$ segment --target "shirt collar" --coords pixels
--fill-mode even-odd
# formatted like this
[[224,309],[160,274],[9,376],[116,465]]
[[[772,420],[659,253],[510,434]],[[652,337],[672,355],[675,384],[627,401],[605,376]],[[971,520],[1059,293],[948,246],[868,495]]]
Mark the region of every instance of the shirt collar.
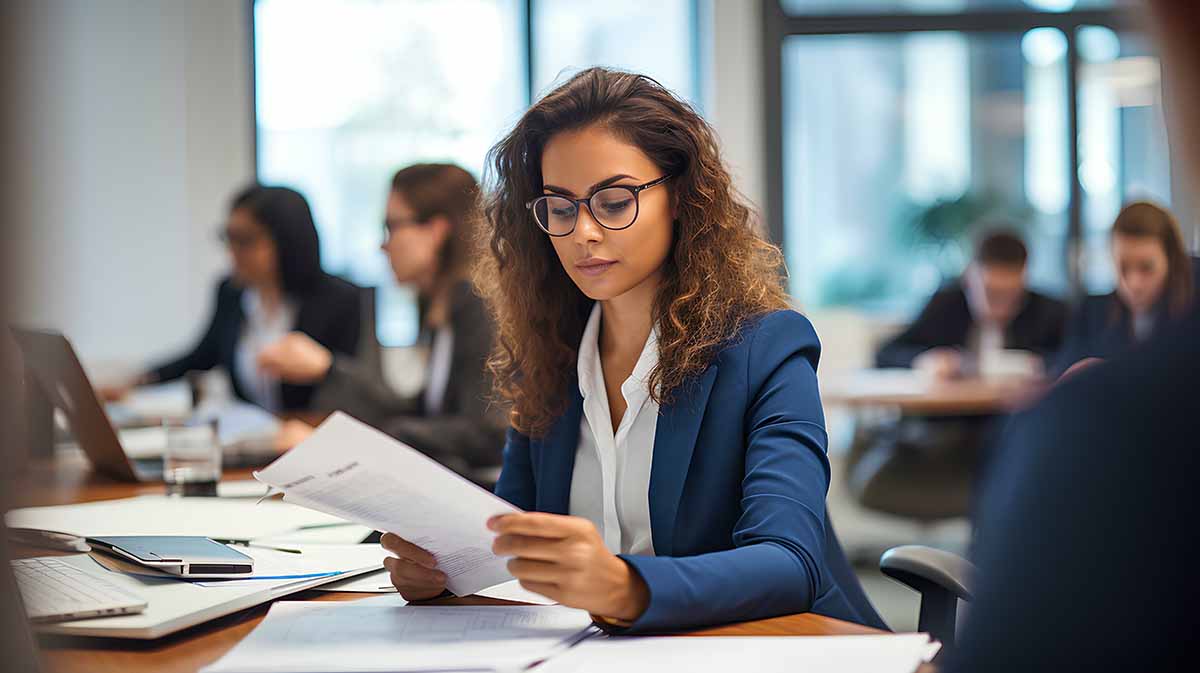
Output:
[[[590,393],[602,392],[603,373],[598,348],[598,341],[601,318],[601,302],[595,302],[585,327],[578,351],[577,372],[580,393],[586,399]],[[658,364],[658,327],[654,324],[630,377],[622,385],[622,393],[628,402],[639,390],[645,390],[650,373]]]

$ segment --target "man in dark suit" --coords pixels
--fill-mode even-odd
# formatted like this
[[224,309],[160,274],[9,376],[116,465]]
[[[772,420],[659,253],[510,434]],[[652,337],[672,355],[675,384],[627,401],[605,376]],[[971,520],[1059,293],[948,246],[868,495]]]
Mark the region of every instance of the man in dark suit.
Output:
[[[1188,551],[1194,544],[1199,507],[1194,484],[1200,463],[1195,427],[1200,411],[1200,311],[1194,305],[1191,314],[1156,336],[1141,349],[1071,375],[1037,407],[1014,420],[1000,445],[998,465],[983,501],[977,558],[981,574],[966,629],[947,665],[948,671],[1093,671],[1190,670],[1195,668],[1194,603],[1200,595],[1200,576]],[[1152,0],[1148,3],[1159,22],[1170,103],[1183,113],[1176,117],[1171,141],[1200,176],[1200,125],[1193,114],[1200,102],[1200,5],[1192,0]]]
[[1200,577],[1191,554],[1198,515],[1195,476],[1200,470],[1200,444],[1193,429],[1200,414],[1200,315],[1195,312],[1145,348],[1071,376],[1036,408],[1017,417],[1005,433],[981,508],[976,558],[981,580],[951,671],[1026,670],[1172,670],[1184,660],[1194,660],[1194,603],[1200,596]]
[[988,348],[1026,350],[1045,358],[1060,346],[1066,310],[1060,302],[1028,289],[1026,285],[1027,248],[1019,236],[1006,230],[995,230],[985,235],[978,243],[973,260],[961,279],[938,291],[910,327],[884,345],[877,354],[876,365],[880,367],[908,367],[930,371],[939,377],[950,378],[969,372],[975,367],[972,356]]

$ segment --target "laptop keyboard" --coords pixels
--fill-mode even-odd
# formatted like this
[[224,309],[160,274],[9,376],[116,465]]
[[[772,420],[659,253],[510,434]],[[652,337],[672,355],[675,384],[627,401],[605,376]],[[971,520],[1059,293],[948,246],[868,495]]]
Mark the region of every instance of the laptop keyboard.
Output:
[[53,621],[139,612],[146,607],[145,601],[104,579],[83,571],[52,556],[17,560],[11,562],[28,616],[32,621]]

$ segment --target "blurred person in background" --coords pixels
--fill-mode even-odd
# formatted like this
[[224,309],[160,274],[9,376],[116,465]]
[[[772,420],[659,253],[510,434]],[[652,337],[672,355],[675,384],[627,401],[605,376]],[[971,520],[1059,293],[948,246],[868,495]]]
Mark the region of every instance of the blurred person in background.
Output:
[[107,400],[121,399],[133,386],[172,381],[192,371],[205,371],[220,366],[229,372],[235,396],[273,412],[307,411],[315,389],[310,383],[283,382],[273,371],[258,364],[262,350],[290,332],[298,331],[330,351],[349,356],[356,352],[360,329],[360,304],[356,287],[321,270],[318,234],[308,202],[301,194],[289,188],[253,185],[234,196],[226,224],[220,234],[230,254],[233,273],[218,284],[213,315],[201,340],[189,353],[154,367],[126,384],[100,389]]
[[[414,285],[420,297],[421,328],[419,340],[431,346],[424,389],[415,395],[399,395],[386,382],[379,368],[332,351],[302,332],[291,332],[264,350],[258,359],[262,369],[290,383],[319,386],[322,398],[333,402],[336,407],[386,432],[454,469],[466,472],[500,465],[506,424],[503,412],[488,409],[489,378],[485,375],[485,362],[493,342],[494,326],[480,298],[473,292],[468,275],[479,196],[479,185],[467,171],[452,164],[416,164],[395,173],[387,201],[383,248],[398,283]],[[286,423],[279,444],[294,445],[313,430],[298,420]]]
[[876,366],[911,368],[932,373],[937,378],[946,379],[978,373],[980,354],[1005,350],[1029,351],[1042,358],[1054,353],[1061,344],[1066,308],[1058,301],[1028,289],[1026,282],[1027,250],[1022,238],[1008,229],[991,229],[980,238],[970,264],[961,278],[935,293],[913,323],[903,332],[886,343],[876,355]]
[[1107,295],[1086,297],[1073,313],[1068,325],[1066,340],[1055,361],[1055,371],[1061,372],[1086,359],[1112,357],[1146,341],[1169,322],[1176,320],[1188,311],[1194,296],[1193,263],[1185,248],[1179,225],[1169,211],[1148,201],[1128,204],[1119,214],[1113,225],[1110,238],[1112,259],[1117,278],[1117,288]]

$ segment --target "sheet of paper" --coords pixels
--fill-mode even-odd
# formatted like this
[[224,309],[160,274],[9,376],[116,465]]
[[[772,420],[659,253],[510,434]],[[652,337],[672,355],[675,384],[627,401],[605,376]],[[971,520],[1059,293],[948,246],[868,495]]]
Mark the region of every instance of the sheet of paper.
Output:
[[538,605],[556,605],[557,602],[549,598],[526,589],[520,585],[516,579],[475,592],[480,596],[531,604]]
[[[279,535],[303,529],[323,532],[326,528],[307,528],[317,526],[341,528],[345,520],[303,507],[277,501],[266,501],[256,505],[255,501],[217,498],[183,498],[150,495],[132,498],[71,505],[17,509],[4,515],[8,526],[44,529],[90,536],[115,535],[196,535],[234,539],[253,539]],[[354,527],[351,532],[361,533],[364,528]]]
[[727,673],[731,671],[752,671],[758,673],[912,673],[935,654],[940,645],[930,642],[926,633],[870,636],[730,637],[700,637],[608,638],[587,640],[538,666],[537,673],[659,673],[675,671]]
[[236,550],[255,559],[253,577],[248,579],[200,581],[199,585],[217,588],[226,588],[244,583],[276,579],[302,578],[333,574],[360,573],[365,570],[373,571],[382,567],[383,560],[390,555],[377,544],[361,544],[357,545],[315,545],[295,546],[302,554],[294,554],[256,547],[234,546]]
[[595,630],[586,611],[560,607],[508,606],[405,606],[374,601],[337,602],[281,602],[274,604],[258,627],[222,659],[201,673],[295,673],[443,671],[458,670],[517,670],[564,649]]
[[390,531],[431,552],[448,577],[447,588],[460,597],[511,579],[504,560],[490,552],[494,534],[486,528],[486,520],[493,515],[518,511],[514,506],[482,489],[410,447],[342,413],[335,413],[312,434],[309,438],[254,476],[284,493],[284,500],[383,531]]
[[277,417],[258,406],[238,401],[227,401],[210,405],[201,405],[192,416],[192,420],[203,421],[217,420],[218,433],[222,446],[230,446],[245,442],[270,441],[278,431],[281,424]]
[[319,591],[379,594],[396,594],[397,591],[391,582],[389,573],[385,570],[381,570],[364,574],[348,579],[335,581],[318,587]]

